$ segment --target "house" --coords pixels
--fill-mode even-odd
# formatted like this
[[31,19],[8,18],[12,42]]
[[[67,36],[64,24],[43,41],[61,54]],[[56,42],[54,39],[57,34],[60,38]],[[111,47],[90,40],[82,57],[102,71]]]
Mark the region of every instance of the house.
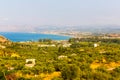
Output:
[[50,45],[44,44],[40,44],[42,45],[38,45],[38,47],[55,47],[57,45],[52,44]]
[[28,67],[34,67],[35,65],[35,59],[26,59],[26,63],[25,66]]
[[74,53],[72,54],[70,55],[72,56],[76,56],[78,55]]
[[63,59],[67,58],[67,56],[62,55],[57,57],[59,58],[57,59]]
[[63,44],[63,47],[70,47],[72,45],[70,44]]
[[14,70],[14,67],[8,67],[8,71],[13,70]]
[[98,47],[99,45],[95,43],[94,46],[94,47]]

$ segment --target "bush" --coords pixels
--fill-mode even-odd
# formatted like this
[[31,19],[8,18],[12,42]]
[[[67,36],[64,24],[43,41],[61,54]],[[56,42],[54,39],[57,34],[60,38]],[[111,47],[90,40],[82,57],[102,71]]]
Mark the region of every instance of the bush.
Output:
[[62,78],[65,80],[72,80],[76,79],[80,77],[80,68],[78,66],[71,64],[67,65],[63,68],[63,69],[61,73],[62,74]]

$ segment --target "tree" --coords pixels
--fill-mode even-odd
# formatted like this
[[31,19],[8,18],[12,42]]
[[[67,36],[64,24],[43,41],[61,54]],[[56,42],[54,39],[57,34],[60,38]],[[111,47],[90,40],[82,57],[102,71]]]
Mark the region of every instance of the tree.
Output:
[[71,64],[69,64],[65,66],[62,70],[61,74],[64,80],[73,80],[78,78],[79,80],[80,72],[80,68],[78,66]]
[[5,74],[2,72],[0,72],[0,80],[7,80],[5,78]]

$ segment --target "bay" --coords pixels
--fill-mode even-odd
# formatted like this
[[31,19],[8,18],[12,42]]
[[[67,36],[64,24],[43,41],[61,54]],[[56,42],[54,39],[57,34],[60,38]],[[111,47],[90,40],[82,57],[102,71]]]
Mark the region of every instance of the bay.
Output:
[[50,34],[46,34],[34,33],[27,33],[13,32],[0,32],[0,36],[1,35],[5,37],[14,42],[27,41],[38,41],[40,39],[46,39],[59,40],[67,40],[71,37],[67,36],[55,35]]

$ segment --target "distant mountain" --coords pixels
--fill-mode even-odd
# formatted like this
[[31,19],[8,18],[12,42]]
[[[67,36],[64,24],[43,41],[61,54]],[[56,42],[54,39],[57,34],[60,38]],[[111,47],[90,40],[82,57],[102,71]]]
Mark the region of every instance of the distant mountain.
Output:
[[82,32],[86,32],[99,33],[120,33],[120,26],[112,25],[106,25],[104,26],[42,26],[36,27],[34,28],[35,32],[39,32],[48,31],[58,31],[61,32],[59,31],[64,32],[69,32],[73,31]]
[[70,32],[74,31],[81,32],[85,32],[100,33],[120,33],[120,26],[118,25],[101,25],[103,26],[96,25],[92,25],[84,26],[86,25],[76,26],[54,26],[50,25],[40,26],[24,25],[0,25],[0,32],[30,32],[41,33],[46,31],[50,32],[48,31],[59,32]]
[[77,31],[83,32],[87,32],[98,33],[120,33],[120,26],[108,25],[104,26],[80,26],[82,27],[78,26],[75,27]]

